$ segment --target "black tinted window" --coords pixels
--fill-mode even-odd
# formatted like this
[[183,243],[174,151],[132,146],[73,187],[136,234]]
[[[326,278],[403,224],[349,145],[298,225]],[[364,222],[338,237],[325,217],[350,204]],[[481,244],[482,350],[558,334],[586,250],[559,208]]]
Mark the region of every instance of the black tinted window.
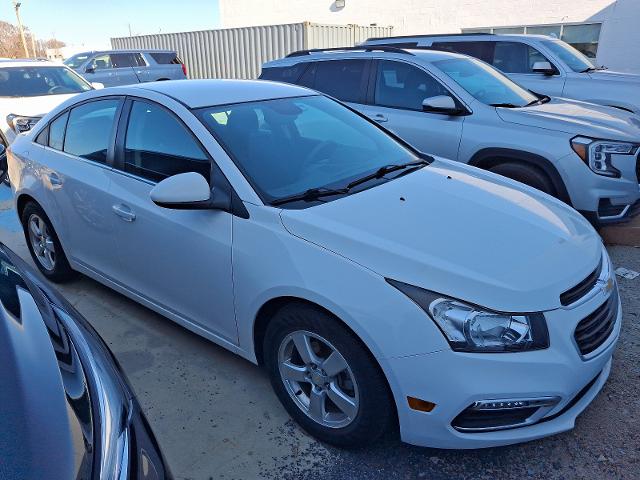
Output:
[[181,63],[174,52],[154,52],[149,54],[157,64],[177,64]]
[[67,120],[69,115],[68,112],[55,119],[49,126],[49,136],[48,143],[49,147],[59,150],[63,150],[64,138],[65,131]]
[[492,65],[505,73],[533,73],[533,65],[537,62],[541,62],[548,61],[542,54],[532,47],[524,43],[510,42],[496,42]]
[[284,67],[276,67],[264,68],[259,78],[265,80],[270,80],[288,83],[296,83],[300,77],[305,68],[309,64],[301,63],[296,65]]
[[170,176],[187,172],[196,172],[202,174],[208,181],[210,176],[210,163],[208,158],[192,135],[181,122],[163,108],[149,103],[136,101],[133,104],[128,124],[125,145],[125,171],[153,181],[159,181]]
[[422,110],[422,103],[427,98],[440,95],[450,95],[446,89],[428,73],[414,66],[401,62],[384,60],[380,62],[378,68],[375,95],[375,104],[382,106],[416,110]]
[[366,60],[338,60],[334,61],[324,61],[316,63],[314,72],[313,85],[307,85],[308,80],[301,79],[301,84],[316,89],[341,100],[349,102],[358,102],[362,101],[363,93],[363,77],[366,64]]
[[115,116],[119,103],[118,99],[104,99],[84,104],[71,110],[69,117],[64,144],[64,151],[71,154],[101,163],[106,163],[107,152],[113,129]]
[[35,140],[38,144],[46,146],[48,145],[48,127],[46,127],[39,133]]
[[481,42],[463,41],[465,42],[434,42],[431,46],[435,49],[468,55],[482,60],[488,63],[492,63],[495,42],[491,42],[487,41]]
[[144,59],[140,53],[135,53],[134,55],[133,53],[134,61],[136,66],[146,66],[146,63]]
[[114,53],[110,55],[113,68],[119,68],[132,67],[137,65],[137,61],[133,53]]

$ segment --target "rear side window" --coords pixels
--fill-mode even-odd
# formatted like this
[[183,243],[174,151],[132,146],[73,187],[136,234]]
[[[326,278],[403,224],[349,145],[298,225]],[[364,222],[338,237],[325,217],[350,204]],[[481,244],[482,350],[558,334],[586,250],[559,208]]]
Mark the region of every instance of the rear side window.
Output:
[[50,123],[49,128],[49,134],[48,145],[52,148],[60,151],[63,149],[65,130],[69,114],[70,113],[66,112]]
[[403,62],[383,60],[379,62],[375,93],[375,105],[422,111],[423,101],[427,98],[440,95],[451,95],[437,80],[423,70]]
[[138,63],[134,53],[112,53],[110,56],[113,68],[124,68],[129,67],[138,66]]
[[548,61],[544,55],[534,48],[524,43],[512,42],[496,42],[495,49],[492,62],[490,62],[493,66],[506,73],[533,73],[533,65],[537,62],[541,62]]
[[151,52],[147,54],[150,55],[156,63],[161,64],[180,64],[182,63],[177,56],[177,54],[173,52]]
[[292,66],[282,67],[274,67],[264,68],[259,78],[263,80],[267,80],[278,81],[288,83],[296,83],[307,66],[309,65],[305,63],[300,63]]
[[193,136],[178,119],[161,107],[147,102],[134,101],[132,107],[127,128],[125,144],[124,170],[143,178],[156,182],[173,175],[189,172],[196,172],[201,174],[209,181],[211,167],[209,159]]
[[367,60],[333,60],[329,61],[316,62],[308,68],[300,79],[299,84],[315,89],[346,102],[361,102],[364,95],[364,74],[367,64]]
[[486,41],[480,42],[467,41],[463,42],[435,42],[431,45],[434,49],[453,52],[471,56],[482,60],[488,63],[492,63],[495,42]]
[[109,143],[112,136],[116,112],[120,101],[116,99],[105,99],[84,104],[70,110],[64,143],[64,152],[101,163],[106,163]]

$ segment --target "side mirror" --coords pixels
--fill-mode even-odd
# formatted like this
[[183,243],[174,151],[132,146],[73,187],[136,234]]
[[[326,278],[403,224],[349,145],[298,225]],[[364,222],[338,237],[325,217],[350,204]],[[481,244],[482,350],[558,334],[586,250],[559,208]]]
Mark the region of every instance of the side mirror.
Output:
[[201,174],[194,172],[189,172],[172,176],[165,179],[160,182],[151,190],[150,195],[151,200],[159,206],[172,209],[211,209],[215,208],[211,199],[212,192],[208,182]]
[[92,87],[97,90],[106,88],[105,87],[104,84],[99,82],[91,82]]
[[85,73],[95,73],[95,66],[91,65],[90,65],[85,68]]
[[535,62],[532,68],[533,72],[542,74],[550,76],[556,74],[556,69],[552,66],[550,62],[546,61],[539,61]]
[[423,111],[427,112],[444,114],[449,115],[459,115],[461,112],[452,97],[445,95],[438,95],[440,96],[429,97],[422,102]]

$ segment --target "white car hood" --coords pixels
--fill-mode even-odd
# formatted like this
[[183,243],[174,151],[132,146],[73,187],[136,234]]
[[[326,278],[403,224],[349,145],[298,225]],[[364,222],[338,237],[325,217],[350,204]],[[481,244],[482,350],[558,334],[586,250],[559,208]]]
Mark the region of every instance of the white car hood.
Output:
[[591,226],[576,212],[558,201],[515,182],[468,166],[447,161],[438,160],[425,168],[379,186],[324,204],[301,210],[281,210],[282,223],[290,233],[341,255],[385,277],[418,286],[499,311],[522,312],[550,310],[560,306],[559,295],[585,278],[596,268],[602,253],[601,240]]
[[55,107],[78,94],[63,94],[61,95],[48,95],[32,97],[22,97],[18,98],[10,97],[0,97],[0,113],[2,117],[0,120],[4,121],[8,114],[14,114],[24,116],[42,117]]
[[565,132],[571,134],[589,136],[596,138],[637,142],[640,140],[640,117],[632,113],[611,107],[602,106],[574,100],[554,98],[550,102],[535,106],[511,109],[505,108],[497,108],[496,110],[501,119],[506,122]]

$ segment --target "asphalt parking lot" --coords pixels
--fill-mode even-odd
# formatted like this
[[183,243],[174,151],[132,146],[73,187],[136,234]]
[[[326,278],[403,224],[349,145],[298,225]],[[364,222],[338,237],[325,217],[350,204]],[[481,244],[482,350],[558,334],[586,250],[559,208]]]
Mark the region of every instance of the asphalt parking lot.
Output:
[[[603,391],[578,420],[574,430],[557,436],[521,445],[472,451],[448,451],[411,447],[391,438],[377,445],[357,451],[340,451],[320,444],[302,433],[290,419],[273,394],[266,375],[262,370],[86,277],[59,288],[106,340],[127,374],[156,434],[174,475],[179,479],[314,478],[337,479],[450,479],[454,478],[493,479],[561,479],[565,478],[640,479],[640,312],[640,277],[633,280],[619,279],[624,315],[621,338],[615,355],[611,376]],[[8,189],[4,184],[0,188],[0,240],[31,263]],[[612,246],[609,250],[615,265],[640,271],[640,248]]]

